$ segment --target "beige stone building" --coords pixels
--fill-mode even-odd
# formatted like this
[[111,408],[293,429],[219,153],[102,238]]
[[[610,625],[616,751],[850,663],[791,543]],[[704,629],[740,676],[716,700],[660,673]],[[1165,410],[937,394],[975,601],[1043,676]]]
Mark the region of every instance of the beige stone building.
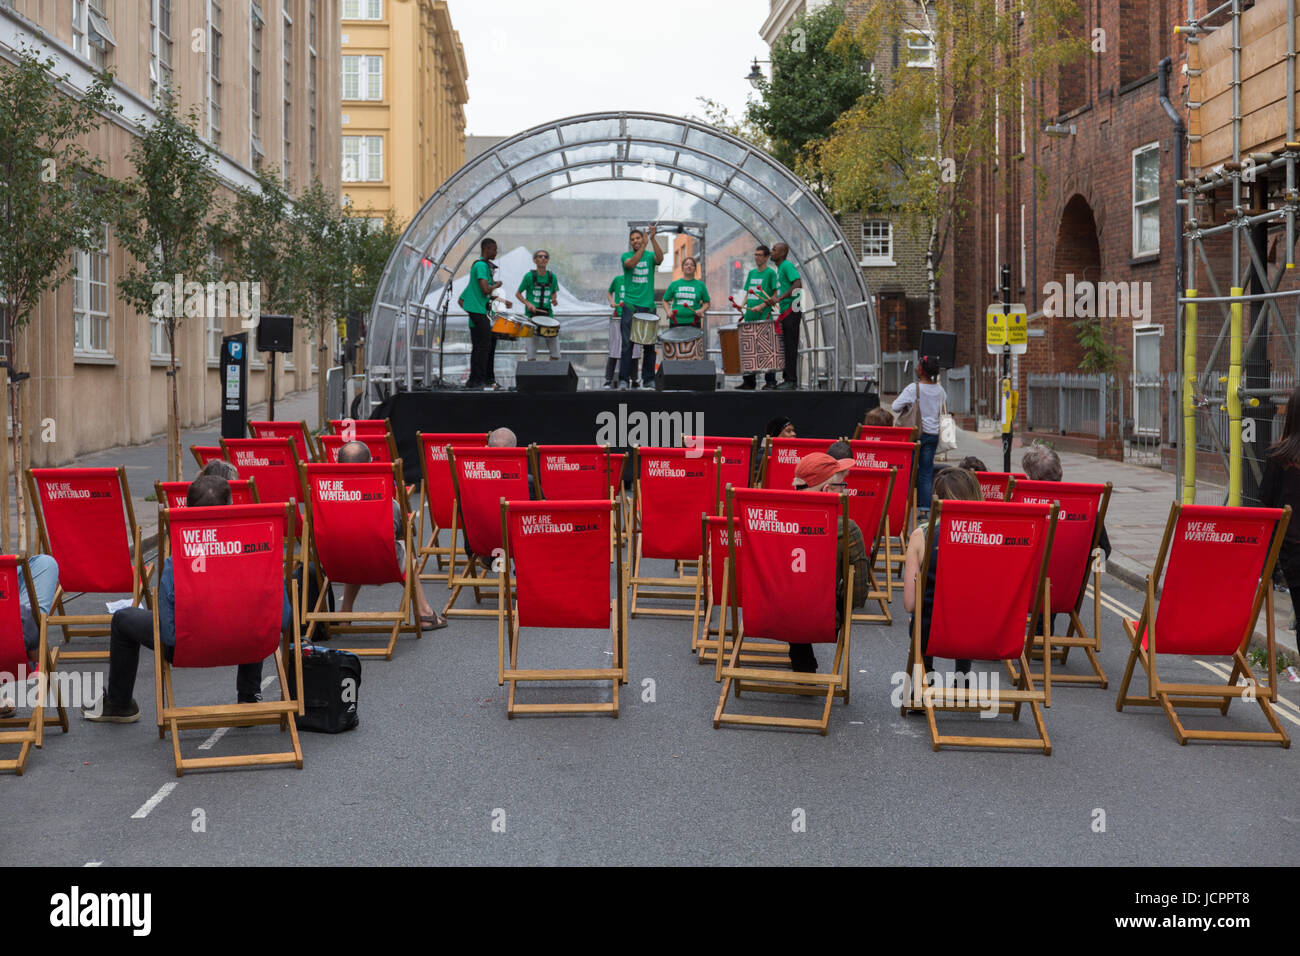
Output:
[[458,34],[453,28],[447,3],[442,0],[342,0],[342,172],[344,200],[354,215],[381,217],[391,208],[402,225],[409,223],[420,207],[463,163],[465,155],[465,104],[468,100],[466,57]]
[[[130,178],[134,121],[151,116],[162,85],[170,85],[184,113],[192,104],[202,111],[201,135],[217,150],[216,170],[222,199],[229,200],[235,187],[252,185],[259,165],[285,169],[295,194],[317,177],[337,195],[340,181],[340,0],[0,0],[0,60],[13,61],[15,48],[27,44],[56,59],[56,73],[68,74],[73,91],[88,87],[91,69],[108,68],[115,74],[114,95],[123,108],[122,116],[109,118],[85,146],[103,159],[109,176]],[[76,275],[44,300],[21,337],[16,364],[31,371],[34,421],[54,418],[56,442],[34,442],[36,464],[63,464],[88,451],[147,440],[165,430],[167,417],[166,339],[160,322],[121,303],[115,282],[128,268],[127,258],[108,229],[102,248],[75,253]],[[187,318],[178,333],[181,426],[203,423],[220,414],[217,360],[222,334],[240,330],[241,318]],[[316,351],[304,329],[297,329],[295,352],[280,358],[277,394],[312,387]],[[269,377],[261,354],[250,368],[250,402],[264,401]]]

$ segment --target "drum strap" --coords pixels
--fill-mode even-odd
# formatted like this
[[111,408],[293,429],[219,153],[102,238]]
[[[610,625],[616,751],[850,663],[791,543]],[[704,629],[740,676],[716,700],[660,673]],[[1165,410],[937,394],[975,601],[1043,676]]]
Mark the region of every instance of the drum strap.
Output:
[[555,273],[547,272],[546,283],[542,284],[539,280],[539,274],[537,270],[532,270],[534,290],[541,289],[541,295],[540,308],[548,308],[547,299],[551,293],[552,285],[557,282]]

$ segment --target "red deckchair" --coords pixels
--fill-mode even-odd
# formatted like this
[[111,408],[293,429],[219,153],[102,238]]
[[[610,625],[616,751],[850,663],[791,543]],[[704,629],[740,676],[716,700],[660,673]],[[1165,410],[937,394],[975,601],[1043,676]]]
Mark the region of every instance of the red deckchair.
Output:
[[[737,569],[738,590],[735,599],[741,608],[744,634],[733,632],[730,656],[720,655],[715,675],[723,681],[713,727],[726,723],[818,729],[825,736],[834,697],[849,698],[849,647],[854,569],[848,563],[848,495],[789,490],[728,489],[727,514],[733,549],[736,531],[744,543],[744,560],[737,562],[733,551],[728,558],[728,567]],[[796,643],[830,643],[836,645],[829,673],[804,673],[783,669],[741,666],[740,655],[755,639]],[[727,713],[725,708],[733,685],[738,698],[743,690],[822,697],[823,707],[820,719]],[[837,627],[837,580],[846,582],[842,617]],[[724,586],[720,621],[725,631],[728,625],[727,607],[732,598]]]
[[[447,452],[448,445],[454,444],[460,447],[477,447],[486,445],[487,433],[417,433],[422,471],[422,487],[417,539],[421,544],[419,550],[418,575],[420,579],[447,579],[447,573],[443,571],[444,559],[451,554],[452,547],[439,545],[438,540],[441,530],[451,528],[455,494]],[[434,558],[437,572],[425,575],[424,569],[430,557]],[[424,532],[426,511],[429,517],[430,533],[426,539]]]
[[[32,746],[42,747],[44,727],[58,724],[66,734],[69,725],[66,710],[62,704],[56,672],[58,651],[49,647],[45,620],[34,598],[35,592],[30,571],[25,556],[0,556],[0,677],[5,678],[15,701],[22,700],[18,693],[27,677],[34,673],[38,675],[37,696],[30,716],[0,718],[0,746],[18,745],[19,752],[16,758],[0,760],[0,770],[13,770],[18,776],[22,776]],[[29,661],[22,629],[20,595],[24,584],[28,595],[32,596],[31,608],[39,628],[40,636],[36,664]],[[46,705],[52,687],[56,715],[46,714]],[[8,727],[22,728],[17,730],[4,730]]]
[[[110,635],[111,613],[69,615],[64,609],[64,595],[79,592],[90,594],[130,594],[133,604],[147,596],[140,531],[135,519],[130,491],[124,467],[112,468],[45,468],[28,470],[27,478],[30,500],[34,502],[42,552],[51,555],[59,565],[59,585],[47,623],[62,628],[65,644],[73,637],[98,637]],[[108,650],[96,651],[63,651],[64,660],[108,660]]]
[[845,473],[850,519],[857,524],[863,536],[868,555],[867,572],[870,581],[867,599],[877,601],[879,612],[854,611],[852,617],[853,622],[893,624],[889,604],[892,600],[892,587],[886,574],[885,590],[882,590],[873,569],[876,555],[882,545],[889,546],[886,534],[888,506],[897,477],[897,468],[854,468]]
[[298,507],[302,495],[298,470],[299,463],[293,440],[286,438],[264,439],[233,439],[221,438],[221,445],[226,457],[237,469],[242,477],[256,479],[259,496],[264,503],[294,503],[298,515],[294,530],[295,538],[300,537],[302,530],[301,512]]
[[[890,499],[884,536],[886,545],[884,549],[886,586],[891,601],[893,587],[901,587],[908,538],[911,532],[916,508],[916,475],[919,445],[912,442],[895,442],[872,440],[853,440],[848,443],[854,454],[856,468],[897,468],[897,473]],[[876,565],[873,559],[873,574]]]
[[[1094,484],[1019,480],[1012,481],[1010,501],[1043,504],[1057,503],[1060,509],[1048,570],[1051,587],[1049,614],[1065,613],[1070,623],[1065,636],[1052,635],[1050,649],[1045,645],[1043,633],[1035,636],[1035,647],[1043,652],[1045,663],[1043,673],[1032,676],[1043,680],[1046,706],[1051,706],[1051,687],[1054,682],[1096,685],[1103,689],[1107,687],[1107,679],[1097,656],[1100,646],[1101,573],[1099,540],[1112,487],[1110,483]],[[1092,674],[1066,674],[1059,671],[1049,654],[1061,649],[1061,665],[1072,647],[1082,648],[1087,655]],[[1079,615],[1090,579],[1093,592],[1093,625],[1090,636]]]
[[[647,447],[633,449],[633,467],[636,478],[633,504],[634,524],[631,616],[642,614],[675,617],[694,617],[693,608],[643,608],[639,602],[644,599],[664,599],[694,602],[700,570],[694,564],[699,552],[698,523],[702,514],[713,514],[717,512],[720,452],[696,458],[692,449]],[[642,563],[646,559],[662,559],[692,563],[692,573],[679,572],[678,577],[650,577],[643,574]]]
[[852,440],[902,442],[912,442],[917,440],[916,429],[905,426],[867,426],[860,424],[856,427]]
[[350,441],[357,441],[366,445],[370,452],[372,462],[385,463],[400,461],[393,437],[390,433],[357,433],[353,439],[346,439],[339,435],[323,435],[319,437],[320,460],[325,463],[337,463],[340,449]]
[[773,490],[792,490],[795,470],[802,458],[816,452],[825,453],[833,440],[816,438],[769,438],[764,439],[763,450],[764,454],[757,487]]
[[[917,580],[925,583],[939,543],[928,646],[922,651],[922,607],[914,615],[906,672],[911,685],[911,702],[904,700],[900,711],[925,710],[935,751],[945,746],[1034,749],[1050,756],[1051,746],[1043,720],[1044,690],[1036,689],[1027,663],[1034,636],[1034,622],[1041,617],[1045,634],[1050,637],[1049,584],[1046,575],[1057,518],[1056,505],[973,501],[939,500],[932,507],[926,538],[927,546]],[[1038,735],[1034,738],[940,735],[935,718],[936,711],[1009,713],[1018,722],[1023,703],[1030,703]],[[991,661],[1018,662],[1013,690],[1000,690],[996,684],[979,686],[985,675],[966,675],[975,688],[927,687],[923,656]]]
[[[516,586],[513,600],[508,592],[505,572],[498,577],[498,684],[508,683],[507,718],[517,713],[608,713],[619,716],[619,685],[627,681],[627,634],[620,538],[615,532],[618,512],[613,501],[603,496],[593,500],[500,501],[500,518],[505,568],[515,568]],[[571,632],[579,630],[607,630],[611,640],[612,666],[575,669],[520,669],[518,659],[521,627],[553,628]],[[516,688],[521,681],[609,681],[610,701],[516,704]],[[611,589],[609,541],[616,540],[615,566],[619,571],[617,585]]]
[[[299,466],[308,504],[307,538],[318,583],[318,597],[315,608],[303,607],[303,621],[309,626],[303,643],[310,644],[319,624],[328,626],[331,637],[343,633],[387,635],[386,645],[342,648],[361,656],[391,659],[400,633],[413,633],[418,639],[421,635],[415,592],[413,523],[406,509],[405,489],[400,480],[399,463],[313,463]],[[361,585],[401,584],[402,591],[398,607],[383,611],[326,612],[327,591],[334,582]],[[399,561],[394,533],[393,505],[395,492],[402,515],[407,516],[403,522],[403,546]]]
[[974,472],[978,481],[985,501],[1003,501],[1008,500],[1008,491],[1013,481],[1017,482],[1027,479],[1026,475],[1020,473],[1006,472],[978,472]]
[[365,435],[379,435],[392,434],[391,424],[388,419],[366,420],[343,419],[343,420],[329,420],[329,434],[344,437],[349,440]]
[[225,452],[221,446],[206,446],[192,445],[190,448],[191,452],[197,463],[200,470],[213,460],[225,460]]
[[721,451],[721,464],[720,487],[724,489],[729,484],[737,488],[749,487],[753,478],[753,460],[757,439],[753,437],[729,437],[685,436],[683,440],[684,447],[694,447],[707,454],[716,451]]
[[247,423],[251,438],[292,438],[300,462],[309,462],[317,460],[318,456],[317,446],[313,440],[305,421],[251,421]]
[[[501,500],[527,502],[530,497],[528,482],[528,453],[526,448],[506,448],[466,447],[453,445],[448,448],[455,498],[451,527],[452,537],[448,585],[451,590],[443,616],[498,616],[498,610],[480,608],[454,609],[454,605],[464,587],[472,587],[476,604],[481,604],[483,588],[497,589],[499,584],[487,574],[494,571],[510,579],[510,569],[503,561],[504,545],[499,509]],[[457,573],[458,555],[456,531],[462,529],[467,558],[463,573]]]
[[[1174,504],[1171,508],[1154,571],[1147,576],[1145,601],[1139,621],[1122,621],[1132,646],[1116,705],[1161,706],[1181,745],[1190,740],[1225,740],[1271,742],[1289,748],[1290,740],[1271,707],[1278,697],[1272,575],[1291,514],[1289,507],[1280,509]],[[1189,730],[1182,725],[1175,707],[1216,708],[1225,717],[1232,699],[1256,700],[1273,731]],[[1227,656],[1234,662],[1226,684],[1166,683],[1157,672],[1157,654],[1191,657]],[[1256,680],[1245,655],[1263,605],[1265,611],[1267,684]],[[1148,674],[1148,693],[1146,697],[1128,696],[1129,685],[1138,662]],[[1163,583],[1158,603],[1155,590],[1163,572]]]
[[[172,661],[165,659],[160,634],[156,589],[154,603],[154,643],[155,687],[160,738],[170,731],[177,776],[191,769],[291,764],[301,769],[303,758],[294,716],[304,713],[302,702],[291,698],[282,645],[293,647],[294,687],[302,688],[301,643],[299,639],[297,585],[291,578],[294,547],[293,506],[276,503],[169,510],[167,517],[173,557],[172,567],[175,590],[175,643]],[[274,655],[281,699],[273,701],[195,706],[178,706],[171,677],[174,668],[234,666],[263,660]],[[183,759],[178,735],[183,729],[248,726],[275,723],[290,734],[291,751]],[[282,610],[287,586],[293,611],[289,629],[282,631]]]
[[[744,536],[739,531],[735,535],[735,547],[733,551],[725,516],[704,515],[701,519],[702,531],[702,547],[699,566],[701,570],[693,625],[692,650],[698,654],[697,663],[715,662],[724,636],[720,619],[716,627],[713,622],[713,610],[722,608],[722,593],[727,588],[731,596],[727,604],[732,616],[730,632],[733,636],[722,649],[724,657],[731,649],[735,634],[743,635],[743,623],[739,618],[740,609],[737,600],[739,582],[735,571],[728,563],[728,556],[733,555],[739,563],[744,557]],[[743,662],[788,663],[788,644],[766,642],[743,650],[740,658]]]
[[582,500],[600,500],[610,495],[608,449],[599,445],[533,445],[528,447],[530,466],[540,497],[549,501]]
[[[173,482],[155,481],[155,496],[158,506],[158,537],[162,559],[168,556],[168,537],[165,525],[165,513],[167,509],[186,507],[188,490],[191,483],[187,481],[177,481]],[[231,504],[236,505],[258,503],[255,478],[228,481],[231,492]]]

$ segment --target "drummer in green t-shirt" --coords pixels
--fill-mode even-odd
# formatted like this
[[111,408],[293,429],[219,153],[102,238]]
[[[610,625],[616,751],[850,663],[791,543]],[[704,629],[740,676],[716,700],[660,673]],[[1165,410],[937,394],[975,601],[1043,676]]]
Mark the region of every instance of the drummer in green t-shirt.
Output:
[[[608,300],[612,311],[609,328],[608,347],[608,355],[606,365],[604,383],[604,388],[614,388],[616,384],[616,375],[621,349],[621,337],[620,328],[623,297],[624,277],[621,273],[612,279],[607,291]],[[634,361],[633,378],[636,372]]]
[[783,345],[785,360],[781,389],[796,389],[798,385],[798,351],[802,312],[801,304],[803,283],[797,268],[789,260],[789,247],[784,241],[773,244],[771,262],[776,267],[778,288],[773,308],[779,317],[780,334]]
[[696,278],[697,263],[695,257],[686,257],[681,264],[684,278],[672,281],[666,289],[663,300],[667,309],[671,324],[700,326],[702,315],[711,301],[705,284]]
[[[548,270],[549,254],[548,250],[538,250],[533,257],[536,268],[525,274],[515,295],[523,305],[527,317],[533,319],[536,327],[539,316],[543,321],[539,324],[549,325],[554,318],[554,307],[557,301],[559,284],[557,276]],[[550,358],[558,360],[560,355],[558,334],[554,336],[541,336],[535,326],[534,333],[526,339],[526,356],[529,361],[536,359],[538,338],[543,338],[547,345]]]
[[[636,229],[631,230],[629,238],[631,251],[621,255],[624,279],[623,300],[620,321],[621,348],[619,373],[620,389],[632,387],[632,354],[633,344],[631,336],[633,314],[640,312],[655,313],[654,284],[655,269],[664,260],[664,253],[656,238],[656,227],[652,224],[646,232]],[[655,345],[642,346],[642,384],[653,388],[655,368]]]
[[496,266],[491,263],[497,254],[497,244],[492,238],[485,238],[480,245],[480,257],[471,268],[468,282],[459,300],[459,304],[464,308],[468,316],[471,344],[470,374],[465,387],[497,389],[494,371],[495,341],[487,315],[489,304],[495,292],[503,284],[492,277]]
[[[746,308],[741,321],[767,321],[771,319],[771,301],[777,292],[778,284],[776,271],[769,265],[770,250],[765,244],[756,246],[754,255],[755,267],[748,272],[744,285],[746,292]],[[741,389],[756,389],[756,374],[750,373],[742,377]],[[775,370],[770,370],[765,373],[765,389],[773,389],[777,387]]]

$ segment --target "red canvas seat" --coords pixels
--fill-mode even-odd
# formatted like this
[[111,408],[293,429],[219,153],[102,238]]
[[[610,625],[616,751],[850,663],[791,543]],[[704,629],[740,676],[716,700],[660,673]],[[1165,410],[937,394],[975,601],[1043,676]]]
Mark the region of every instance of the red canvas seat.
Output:
[[206,446],[192,445],[190,448],[191,452],[197,463],[200,470],[206,466],[210,461],[217,460],[226,460],[224,450],[220,445],[214,446]]
[[[1067,614],[1069,623],[1066,635],[1051,635],[1049,654],[1045,634],[1035,634],[1035,646],[1044,654],[1044,672],[1033,676],[1043,680],[1047,706],[1051,706],[1051,690],[1053,682],[1096,685],[1103,689],[1107,687],[1107,679],[1096,653],[1100,650],[1101,582],[1099,540],[1111,491],[1111,483],[1093,484],[1019,480],[1012,482],[1010,501],[1049,504],[1056,502],[1060,508],[1048,570],[1051,587],[1049,614]],[[1069,674],[1056,669],[1052,655],[1060,648],[1062,666],[1066,661],[1069,649],[1082,648],[1087,656],[1092,671],[1087,674]],[[1090,637],[1079,615],[1090,580],[1093,592],[1093,624]]]
[[549,501],[578,500],[597,500],[605,498],[609,492],[609,479],[608,448],[598,445],[547,445],[539,446],[534,444],[528,448],[531,469],[541,497]]
[[883,544],[887,549],[890,545],[886,532],[888,507],[897,477],[897,468],[854,468],[845,473],[850,519],[855,522],[862,533],[868,556],[867,569],[870,581],[867,599],[877,603],[879,612],[854,611],[852,618],[853,622],[893,624],[889,604],[892,599],[892,588],[887,577],[883,591],[874,571],[874,558]]
[[1008,500],[1008,493],[1013,481],[1025,480],[1027,476],[1021,473],[1003,472],[978,472],[974,472],[978,481],[985,501],[1003,501]]
[[[627,646],[620,536],[615,533],[618,512],[613,501],[603,497],[592,500],[502,501],[499,507],[500,522],[504,529],[504,568],[515,568],[516,586],[512,600],[504,572],[498,579],[499,636],[498,649],[498,684],[508,683],[507,717],[520,713],[608,713],[619,716],[619,685],[627,681]],[[519,663],[520,629],[533,627],[574,631],[605,630],[611,638],[611,666],[563,669],[520,668]],[[516,689],[520,681],[609,682],[610,701],[516,704]],[[611,588],[609,548],[611,537],[616,541],[617,586]]]
[[[162,648],[155,590],[154,633],[155,686],[160,737],[170,732],[177,775],[191,769],[292,764],[301,770],[303,758],[294,716],[304,713],[301,702],[292,699],[282,646],[291,645],[295,687],[302,687],[301,644],[299,640],[297,588],[291,577],[294,547],[291,506],[282,503],[172,509],[167,513],[175,594],[175,644],[172,662],[166,661]],[[278,701],[192,706],[179,706],[174,693],[172,671],[176,668],[235,666],[263,660],[273,655],[280,688]],[[195,758],[182,758],[179,734],[184,729],[250,726],[275,723],[290,734],[290,751]],[[289,629],[282,630],[282,611],[286,587],[290,588],[293,613]]]
[[753,437],[730,437],[684,436],[683,445],[688,448],[693,446],[707,454],[717,451],[721,452],[720,479],[720,488],[724,489],[729,484],[737,488],[749,487],[752,481],[754,451],[758,440]]
[[773,490],[792,490],[795,470],[799,462],[808,455],[814,453],[825,453],[833,441],[819,438],[769,438],[764,439],[764,454],[758,487]]
[[[60,689],[56,674],[58,651],[49,647],[45,619],[34,599],[31,607],[40,632],[36,663],[29,660],[22,630],[20,595],[24,583],[29,595],[35,595],[30,569],[24,556],[0,556],[0,674],[6,681],[0,688],[7,688],[15,701],[22,701],[26,678],[33,674],[38,675],[35,702],[29,715],[0,718],[0,747],[18,746],[19,752],[13,759],[0,759],[0,771],[11,770],[22,776],[32,746],[42,747],[44,727],[58,723],[65,734],[68,730],[68,718],[60,697]],[[48,714],[46,704],[52,698],[56,714]]]
[[[187,481],[177,481],[173,482],[155,481],[155,496],[158,506],[158,538],[161,550],[161,557],[165,559],[169,553],[165,514],[167,509],[186,507],[188,492],[191,483]],[[228,481],[231,493],[231,505],[258,503],[255,478]]]
[[[728,628],[728,606],[733,599],[740,606],[743,634],[733,631],[729,655],[719,655],[716,673],[722,684],[713,727],[726,723],[818,729],[825,736],[834,697],[849,698],[849,643],[854,570],[848,562],[848,496],[795,490],[727,489],[727,519],[730,532],[728,567],[736,569],[738,588],[734,598],[723,588],[720,621],[725,632]],[[752,649],[754,640],[794,643],[828,643],[836,645],[829,673],[807,673],[769,667],[741,666],[741,651]],[[725,710],[733,687],[738,698],[743,690],[822,697],[823,705],[820,719],[732,713]],[[837,580],[843,578],[846,588],[837,626]],[[736,561],[736,540],[743,541],[744,561]]]
[[909,443],[917,440],[916,429],[905,426],[868,426],[860,424],[856,427],[852,440],[899,442],[905,442]]
[[[928,646],[922,651],[923,603],[918,599],[905,674],[911,686],[910,704],[906,695],[901,710],[925,710],[934,750],[947,746],[1034,749],[1050,756],[1051,746],[1043,720],[1044,690],[1036,688],[1027,664],[1036,621],[1042,619],[1045,634],[1050,634],[1047,570],[1057,518],[1056,505],[944,500],[935,502],[927,530],[926,549],[917,580],[924,583],[938,552]],[[922,657],[1017,662],[1013,690],[1001,690],[992,673],[989,684],[982,685],[983,673],[971,689],[927,686]],[[935,711],[1010,713],[1017,722],[1024,703],[1031,705],[1038,737],[940,735]]]
[[[442,529],[451,529],[455,498],[454,488],[447,452],[448,447],[453,444],[459,447],[481,447],[486,445],[487,433],[418,433],[422,474],[421,504],[417,537],[420,542],[418,572],[420,579],[447,579],[448,575],[443,569],[452,550],[450,545],[440,545],[438,539]],[[424,568],[431,556],[435,561],[436,573],[424,574]],[[426,512],[429,520],[430,532],[426,539],[424,531]]]
[[290,438],[293,442],[300,462],[314,462],[318,456],[316,446],[305,421],[251,421],[247,422],[250,438]]
[[[848,443],[854,455],[855,468],[897,468],[897,473],[890,499],[885,530],[885,548],[881,549],[885,560],[883,571],[887,590],[892,601],[892,589],[901,586],[908,538],[911,532],[916,508],[916,476],[919,447],[917,443],[876,440],[853,440]],[[873,559],[873,574],[877,568]]]
[[343,419],[328,421],[329,434],[344,437],[349,440],[363,436],[369,436],[391,434],[391,424],[388,419],[366,420]]
[[371,453],[371,462],[386,463],[400,461],[393,437],[390,433],[358,433],[354,438],[347,439],[339,435],[323,435],[319,437],[318,442],[320,449],[320,461],[327,463],[337,463],[340,449],[350,441],[358,441],[365,445]]
[[[1139,620],[1122,622],[1132,646],[1116,705],[1161,706],[1181,745],[1193,740],[1276,742],[1286,749],[1291,742],[1271,706],[1278,699],[1272,575],[1291,514],[1289,507],[1280,509],[1174,504],[1171,508],[1156,565],[1146,581],[1146,598]],[[1272,732],[1185,729],[1179,718],[1177,707],[1214,708],[1226,717],[1232,699],[1254,700],[1262,709]],[[1165,682],[1158,673],[1158,655],[1193,657],[1229,656],[1234,664],[1226,683]],[[1262,606],[1266,622],[1267,682],[1257,680],[1245,657]],[[1141,664],[1149,683],[1147,696],[1127,695],[1136,664]],[[1158,602],[1155,594],[1163,574],[1163,582]]]
[[[636,476],[633,505],[634,525],[631,614],[676,617],[694,617],[693,607],[644,607],[641,602],[648,599],[694,602],[698,580],[699,524],[701,515],[718,513],[719,453],[697,457],[691,449],[646,447],[634,449],[633,468]],[[664,559],[676,562],[692,562],[691,574],[682,569],[676,577],[653,577],[646,574],[642,563],[648,559]]]
[[[108,637],[111,614],[67,614],[63,602],[68,594],[129,595],[136,604],[145,592],[142,550],[125,468],[54,468],[28,469],[27,476],[30,499],[35,505],[41,552],[51,555],[59,565],[59,585],[48,620],[48,625],[62,627],[65,643],[76,637]],[[63,651],[63,659],[108,660],[108,651]]]
[[[725,516],[706,515],[701,517],[702,541],[700,560],[700,582],[697,592],[692,648],[697,654],[697,663],[713,662],[716,670],[720,644],[724,658],[730,651],[736,634],[743,636],[743,622],[739,619],[740,610],[737,600],[739,583],[737,574],[727,559],[733,555],[738,564],[744,557],[744,535],[738,531],[735,535],[735,548],[731,549],[731,540]],[[779,665],[788,662],[788,644],[764,642],[742,651],[740,660],[745,663],[756,662]],[[714,624],[714,611],[721,608],[724,589],[732,596],[727,603],[732,618],[729,632],[734,638],[725,641],[721,618]]]
[[227,459],[235,466],[242,477],[256,479],[259,496],[263,503],[294,503],[298,516],[294,530],[295,538],[301,537],[302,523],[300,508],[302,494],[298,469],[299,460],[292,440],[287,438],[263,439],[222,439],[221,444]]
[[[452,447],[448,449],[456,503],[453,511],[451,569],[448,582],[451,591],[443,616],[498,616],[498,609],[470,608],[460,609],[452,607],[465,587],[472,587],[476,604],[481,604],[483,588],[497,589],[497,582],[488,575],[494,571],[509,578],[509,568],[503,561],[504,545],[500,506],[501,500],[527,502],[530,497],[528,483],[528,453],[526,448]],[[463,574],[457,571],[459,549],[456,537],[457,529],[462,529],[467,558]]]
[[[421,636],[415,592],[413,520],[408,516],[398,463],[352,463],[315,463],[302,466],[302,482],[308,503],[307,540],[319,586],[316,607],[304,607],[303,621],[309,626],[304,642],[310,644],[319,624],[328,626],[331,637],[342,634],[387,635],[386,645],[343,648],[361,656],[391,658],[401,632]],[[402,589],[398,607],[389,610],[336,612],[326,611],[327,590],[334,583],[365,585],[399,584]],[[394,533],[393,505],[395,492],[403,519],[402,555],[399,561]]]

